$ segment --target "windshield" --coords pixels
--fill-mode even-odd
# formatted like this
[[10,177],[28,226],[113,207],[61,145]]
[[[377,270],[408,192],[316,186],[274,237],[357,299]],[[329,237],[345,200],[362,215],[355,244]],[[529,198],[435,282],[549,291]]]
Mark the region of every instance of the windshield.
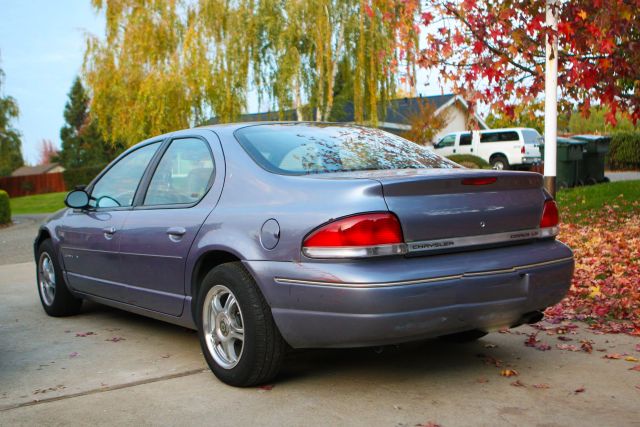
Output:
[[275,173],[294,175],[335,172],[394,169],[451,168],[459,166],[423,147],[392,134],[377,129],[323,124],[298,124],[272,124],[251,126],[239,129],[235,133],[241,145],[258,164],[267,170]]

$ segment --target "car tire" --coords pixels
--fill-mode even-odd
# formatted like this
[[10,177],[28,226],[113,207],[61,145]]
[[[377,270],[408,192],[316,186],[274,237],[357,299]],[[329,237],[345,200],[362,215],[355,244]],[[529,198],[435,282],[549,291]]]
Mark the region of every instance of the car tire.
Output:
[[211,270],[202,281],[198,294],[197,319],[198,333],[203,354],[210,368],[217,378],[229,385],[241,387],[260,385],[273,379],[279,371],[285,354],[286,345],[273,319],[270,308],[263,297],[254,280],[241,263],[233,262],[221,265]]
[[444,341],[456,343],[463,343],[475,341],[487,335],[489,333],[479,330],[470,330],[438,337]]
[[61,317],[74,315],[80,312],[82,303],[82,299],[77,298],[69,291],[53,248],[51,240],[47,239],[42,242],[38,248],[37,257],[37,269],[36,267],[38,292],[43,308],[48,315],[55,317]]
[[505,157],[501,155],[496,155],[491,158],[490,162],[492,169],[497,170],[508,170],[510,167],[509,163],[506,157]]

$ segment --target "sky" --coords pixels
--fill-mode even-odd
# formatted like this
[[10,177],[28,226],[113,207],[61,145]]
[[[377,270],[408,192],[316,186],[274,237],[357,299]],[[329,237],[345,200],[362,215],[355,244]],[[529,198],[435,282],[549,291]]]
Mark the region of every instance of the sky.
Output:
[[[0,0],[0,15],[2,19],[0,27],[0,66],[5,72],[4,94],[16,98],[20,109],[20,119],[13,125],[22,133],[23,155],[27,163],[36,164],[39,160],[39,149],[43,139],[50,139],[56,147],[60,147],[59,132],[64,123],[63,112],[68,93],[75,77],[81,72],[86,36],[90,34],[100,36],[104,34],[104,17],[96,13],[90,5],[90,0]],[[419,72],[417,90],[422,95],[436,95],[442,93],[435,79],[435,73],[430,74],[423,70]],[[248,106],[249,112],[256,112],[257,100],[250,93]]]

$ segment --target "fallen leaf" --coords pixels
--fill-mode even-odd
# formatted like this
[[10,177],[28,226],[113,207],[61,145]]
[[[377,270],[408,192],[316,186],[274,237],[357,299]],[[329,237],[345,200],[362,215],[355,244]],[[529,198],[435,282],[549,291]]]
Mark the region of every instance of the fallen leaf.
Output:
[[419,427],[441,427],[441,425],[430,421],[428,421],[428,422],[420,424],[417,424],[414,426]]
[[632,356],[628,356],[623,360],[631,362],[636,362],[640,361],[638,358]]
[[592,353],[593,349],[593,342],[592,342],[588,340],[582,340],[580,341],[581,345],[581,349],[586,352],[590,354]]
[[72,358],[77,357],[79,353],[77,352],[73,352],[69,354],[69,357]]
[[260,390],[269,391],[273,389],[274,387],[274,385],[261,385],[263,386],[259,386],[259,388]]
[[525,346],[531,347],[535,347],[537,342],[538,342],[537,335],[537,333],[531,333],[533,334],[529,334],[527,340],[524,342]]
[[541,383],[537,384],[533,384],[533,387],[539,389],[548,389],[551,387],[548,384],[544,383]]
[[117,342],[122,341],[126,340],[126,339],[122,337],[114,336],[114,337],[107,339],[104,341]]
[[526,385],[519,380],[517,380],[511,383],[512,386],[521,387],[526,387]]
[[581,387],[573,391],[577,394],[580,393],[585,392],[586,389],[583,387]]
[[640,344],[636,344],[635,349],[635,351],[640,352]]
[[623,355],[617,353],[613,353],[611,354],[607,354],[602,358],[609,359],[613,359],[617,360],[618,359],[622,359],[623,357]]
[[505,369],[501,371],[500,375],[506,377],[517,376],[519,375],[517,371],[513,369]]
[[574,339],[564,336],[558,336],[557,339],[561,341],[571,341]]
[[541,351],[546,351],[551,350],[551,346],[548,344],[544,343],[540,343],[536,346],[536,350],[537,349]]
[[95,335],[95,333],[90,331],[88,332],[84,332],[76,333],[76,337],[86,337],[91,335]]
[[637,365],[631,368],[628,369],[630,370],[636,371],[640,372],[640,365]]

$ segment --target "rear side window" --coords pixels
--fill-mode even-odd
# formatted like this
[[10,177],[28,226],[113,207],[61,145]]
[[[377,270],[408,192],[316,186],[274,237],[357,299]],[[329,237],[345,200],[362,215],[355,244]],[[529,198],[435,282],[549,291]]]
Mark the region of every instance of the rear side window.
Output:
[[514,141],[518,141],[519,139],[518,133],[515,131],[502,131],[498,132],[484,132],[481,134],[480,141],[481,143],[490,142],[501,142]]
[[204,195],[209,187],[209,183],[214,173],[214,165],[212,157],[206,142],[196,138],[186,138],[174,140],[164,154],[155,171],[144,200],[145,206],[159,205],[190,204],[199,201]]
[[523,129],[522,132],[523,137],[525,144],[540,144],[544,141],[543,140],[542,136],[534,129]]
[[292,175],[370,170],[440,168],[455,168],[456,164],[439,156],[432,151],[395,135],[377,129],[317,124],[308,124],[275,124],[250,126],[237,130],[235,134],[241,145],[260,166],[271,172]]
[[467,145],[471,145],[472,142],[471,133],[464,133],[466,134],[461,134],[460,139],[459,145],[462,146]]

